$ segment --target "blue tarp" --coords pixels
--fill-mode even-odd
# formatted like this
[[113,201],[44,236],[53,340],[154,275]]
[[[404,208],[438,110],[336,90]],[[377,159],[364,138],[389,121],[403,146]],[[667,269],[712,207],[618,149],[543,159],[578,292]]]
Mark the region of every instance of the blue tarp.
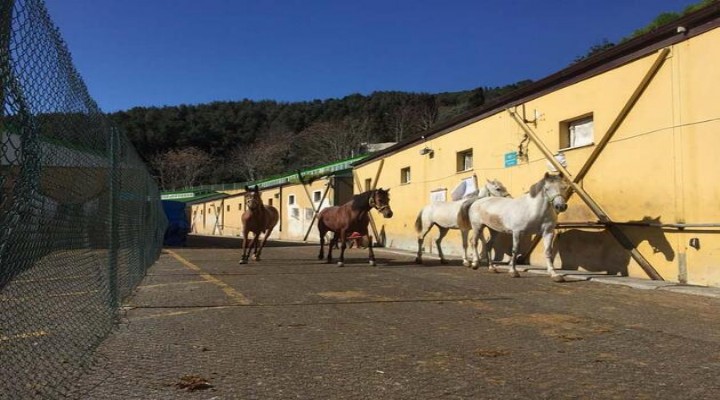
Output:
[[162,203],[165,214],[168,220],[168,225],[164,237],[164,245],[173,246],[183,246],[186,244],[187,236],[190,226],[186,216],[185,208],[186,204],[182,202],[163,200]]

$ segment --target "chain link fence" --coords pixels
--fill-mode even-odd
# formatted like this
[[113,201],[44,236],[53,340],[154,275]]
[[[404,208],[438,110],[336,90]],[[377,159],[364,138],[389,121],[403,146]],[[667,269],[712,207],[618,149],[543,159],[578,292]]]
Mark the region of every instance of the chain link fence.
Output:
[[61,398],[71,395],[74,383],[89,365],[94,350],[116,325],[120,303],[142,279],[146,270],[159,256],[166,220],[162,210],[158,188],[127,138],[114,129],[87,92],[86,86],[74,67],[67,49],[41,0],[0,0],[0,184],[0,399]]

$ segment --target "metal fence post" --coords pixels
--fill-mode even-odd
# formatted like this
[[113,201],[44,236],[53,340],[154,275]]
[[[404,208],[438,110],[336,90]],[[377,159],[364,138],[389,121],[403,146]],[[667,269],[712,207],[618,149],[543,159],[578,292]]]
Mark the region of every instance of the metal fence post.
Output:
[[116,128],[112,127],[110,129],[109,156],[110,161],[109,182],[109,233],[109,263],[108,267],[109,287],[109,304],[112,309],[119,309],[118,255],[119,237],[118,227],[119,229],[118,213],[119,177],[118,164],[119,142],[118,132]]

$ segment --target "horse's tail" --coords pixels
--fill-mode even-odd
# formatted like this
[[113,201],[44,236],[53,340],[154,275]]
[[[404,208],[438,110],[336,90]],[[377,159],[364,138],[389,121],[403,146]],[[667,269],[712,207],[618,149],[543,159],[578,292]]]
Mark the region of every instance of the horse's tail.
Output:
[[422,231],[423,227],[422,219],[422,215],[424,210],[424,208],[419,212],[414,224],[416,232],[419,233]]
[[466,231],[471,229],[471,224],[469,216],[469,210],[472,205],[477,199],[476,196],[475,198],[471,198],[467,200],[462,204],[457,216],[457,221],[459,229]]

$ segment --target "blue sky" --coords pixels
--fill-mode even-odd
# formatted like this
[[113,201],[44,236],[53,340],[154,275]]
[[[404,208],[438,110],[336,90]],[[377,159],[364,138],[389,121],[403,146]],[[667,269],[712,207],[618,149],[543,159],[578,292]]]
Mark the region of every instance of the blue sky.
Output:
[[139,106],[160,106],[244,99],[290,101],[336,98],[355,93],[368,94],[374,91],[395,90],[433,93],[471,89],[480,86],[501,86],[525,79],[540,79],[563,68],[604,39],[616,42],[654,19],[660,12],[681,11],[696,0],[483,0],[468,1],[388,0],[282,0],[46,0],[47,7],[67,44],[77,68],[100,107],[107,113]]

